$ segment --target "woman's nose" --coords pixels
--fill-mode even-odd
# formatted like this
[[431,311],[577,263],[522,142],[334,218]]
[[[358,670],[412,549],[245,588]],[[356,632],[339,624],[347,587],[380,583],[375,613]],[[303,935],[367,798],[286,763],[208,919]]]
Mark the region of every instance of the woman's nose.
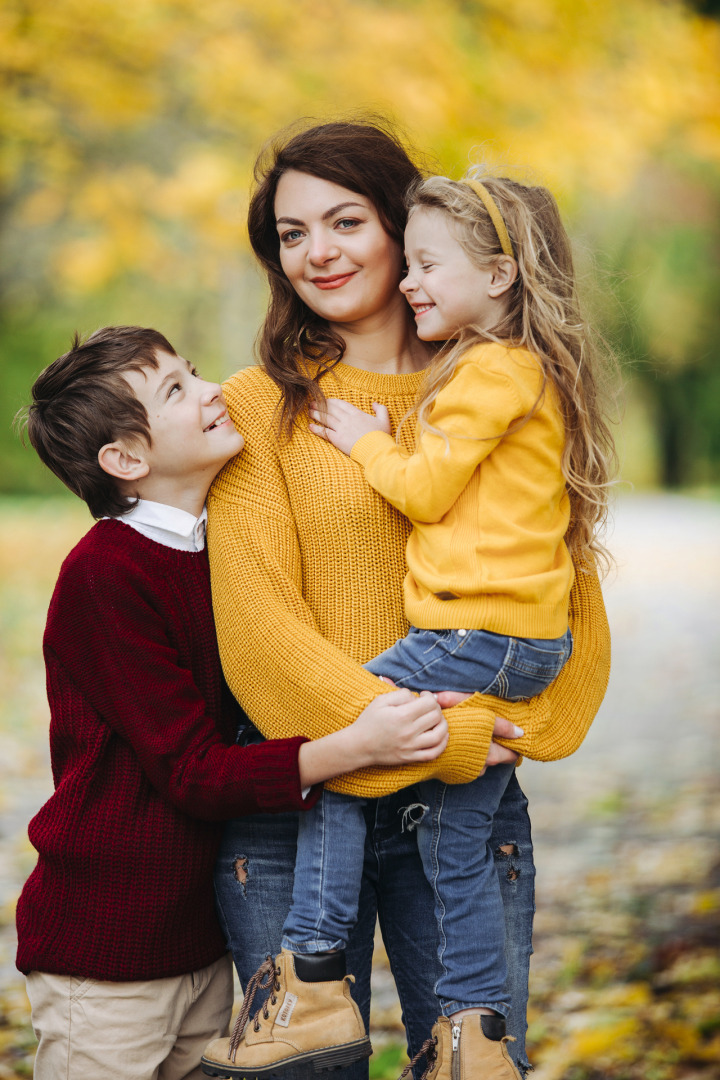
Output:
[[319,234],[311,237],[308,253],[310,261],[315,264],[322,265],[338,257],[339,253],[339,249],[337,243],[331,238]]

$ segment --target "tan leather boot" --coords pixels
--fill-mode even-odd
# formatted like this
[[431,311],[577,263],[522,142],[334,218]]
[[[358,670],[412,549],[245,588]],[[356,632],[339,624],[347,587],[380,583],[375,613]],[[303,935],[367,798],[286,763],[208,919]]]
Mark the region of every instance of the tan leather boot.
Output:
[[[248,985],[241,1011],[231,1038],[216,1039],[208,1045],[202,1058],[202,1070],[206,1075],[241,1080],[258,1080],[279,1077],[301,1065],[319,1070],[348,1065],[371,1055],[372,1049],[359,1011],[350,994],[351,976],[345,975],[345,953],[305,956],[282,950],[274,962],[270,957],[260,968]],[[249,1009],[257,989],[269,989],[270,993],[264,1005],[248,1023]]]
[[432,1035],[421,1051],[403,1073],[401,1079],[409,1074],[411,1066],[425,1053],[429,1062],[422,1080],[501,1080],[521,1080],[520,1075],[508,1053],[506,1046],[508,1038],[505,1034],[505,1022],[502,1017],[476,1014],[469,1014],[457,1022],[441,1016],[433,1028]]

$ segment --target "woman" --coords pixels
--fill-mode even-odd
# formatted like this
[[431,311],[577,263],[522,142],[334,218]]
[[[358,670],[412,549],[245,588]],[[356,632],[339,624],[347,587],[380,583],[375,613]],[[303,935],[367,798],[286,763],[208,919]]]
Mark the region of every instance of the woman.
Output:
[[[271,149],[269,161],[258,165],[249,218],[250,240],[269,277],[272,302],[258,343],[263,369],[242,370],[224,386],[230,411],[246,442],[246,452],[224,471],[211,493],[209,534],[216,622],[226,679],[253,722],[266,736],[300,732],[314,738],[348,724],[384,687],[360,666],[406,633],[402,597],[408,522],[364,483],[360,468],[308,430],[307,409],[322,395],[344,398],[370,412],[374,401],[388,406],[394,429],[415,398],[431,354],[415,335],[409,308],[398,289],[403,264],[404,192],[419,173],[394,136],[374,125],[337,123],[312,128]],[[488,761],[512,760],[512,753],[493,744],[494,702],[476,695],[446,712],[452,736],[448,748],[435,764],[396,771],[373,769],[338,779],[330,787],[367,797],[368,838],[359,917],[347,962],[356,979],[354,995],[368,1024],[373,930],[377,913],[403,1009],[410,1053],[414,1055],[428,1036],[437,1011],[433,988],[438,975],[432,895],[423,873],[413,831],[424,811],[410,785],[432,775],[457,783],[475,778]],[[240,820],[229,825],[215,875],[219,907],[243,986],[268,952],[275,954],[291,897],[297,823],[292,814]],[[502,713],[525,728],[517,747],[542,760],[564,756],[578,747],[604,694],[609,658],[607,628],[596,575],[579,571],[572,599],[575,654],[552,689],[530,703],[502,704]],[[513,1010],[507,1024],[520,1071],[528,1069],[524,1043],[534,875],[527,805],[514,777],[496,815],[493,840],[503,885]],[[367,1066],[359,1063],[343,1073],[351,1080],[367,1077]]]

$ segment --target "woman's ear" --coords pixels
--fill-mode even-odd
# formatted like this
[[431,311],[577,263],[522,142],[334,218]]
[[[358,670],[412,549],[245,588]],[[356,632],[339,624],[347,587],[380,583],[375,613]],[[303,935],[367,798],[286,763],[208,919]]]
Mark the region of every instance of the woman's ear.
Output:
[[512,256],[502,255],[497,257],[493,270],[489,288],[488,295],[493,298],[498,298],[504,294],[514,283],[517,279],[518,275],[518,265],[516,261]]
[[105,472],[121,481],[136,481],[146,476],[149,472],[149,464],[144,455],[142,445],[136,444],[131,447],[119,441],[103,445],[98,453],[98,463]]

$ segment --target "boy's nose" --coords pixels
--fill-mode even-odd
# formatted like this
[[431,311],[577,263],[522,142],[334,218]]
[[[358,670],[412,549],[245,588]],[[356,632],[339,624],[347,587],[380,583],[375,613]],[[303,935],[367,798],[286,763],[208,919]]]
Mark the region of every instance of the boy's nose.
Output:
[[202,398],[209,403],[222,395],[222,389],[220,384],[209,382],[203,379]]

